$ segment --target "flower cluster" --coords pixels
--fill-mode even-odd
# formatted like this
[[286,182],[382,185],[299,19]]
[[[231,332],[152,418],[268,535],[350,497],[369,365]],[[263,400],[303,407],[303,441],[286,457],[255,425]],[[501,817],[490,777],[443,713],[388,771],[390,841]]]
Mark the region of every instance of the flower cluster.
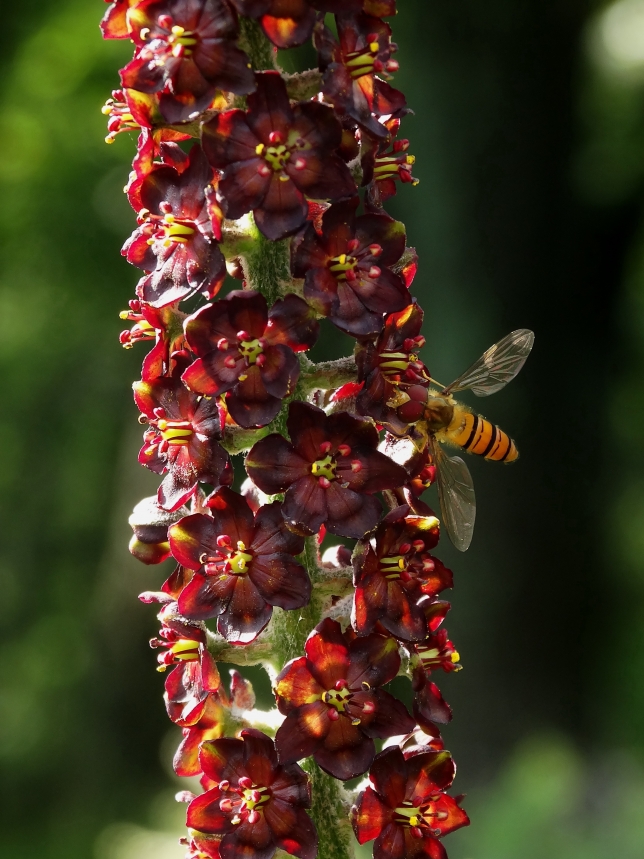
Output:
[[[423,312],[409,291],[418,265],[403,224],[388,215],[382,205],[405,183],[415,185],[408,141],[398,136],[407,101],[389,80],[399,67],[388,18],[397,12],[394,0],[113,0],[101,24],[105,38],[130,39],[135,50],[106,106],[109,143],[122,133],[139,133],[126,193],[138,224],[121,252],[140,272],[135,296],[121,316],[132,326],[119,336],[126,349],[147,340],[150,347],[133,392],[144,434],[138,462],[162,477],[156,497],[143,499],[132,514],[131,553],[149,566],[173,559],[175,567],[159,590],[144,593],[141,600],[160,604],[160,633],[152,641],[164,672],[167,715],[183,734],[173,764],[178,775],[200,777],[203,794],[187,793],[188,859],[271,859],[277,850],[312,859],[333,836],[338,859],[350,856],[350,821],[337,783],[368,772],[371,786],[353,797],[352,823],[359,843],[375,839],[375,859],[445,855],[440,838],[469,820],[447,792],[456,769],[439,733],[452,714],[433,678],[434,672],[460,669],[458,654],[442,625],[450,606],[439,595],[452,586],[452,574],[433,553],[439,540],[440,522],[420,496],[436,477],[434,456],[415,426],[423,416],[432,377],[421,359]],[[276,710],[258,711],[251,685],[234,669],[229,689],[223,683],[216,662],[265,665],[273,677]],[[276,66],[277,51],[309,40],[318,56],[318,68],[287,77]],[[354,354],[337,362],[314,364],[305,353],[337,329],[355,340]],[[401,672],[412,680],[412,711],[384,688]],[[335,835],[316,825],[330,814],[344,819]],[[328,534],[354,542],[321,551]],[[245,454],[245,481],[232,467],[238,454]],[[389,747],[378,755],[375,740],[386,740]]]

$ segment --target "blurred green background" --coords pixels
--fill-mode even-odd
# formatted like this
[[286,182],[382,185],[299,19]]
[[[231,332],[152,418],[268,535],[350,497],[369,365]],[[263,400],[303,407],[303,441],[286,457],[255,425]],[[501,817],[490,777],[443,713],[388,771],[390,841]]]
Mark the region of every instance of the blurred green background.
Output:
[[[389,210],[407,223],[411,242],[420,249],[420,272],[414,288],[426,312],[428,340],[424,358],[438,378],[447,381],[513,327],[532,327],[537,333],[536,349],[517,381],[483,406],[519,443],[523,459],[510,469],[472,461],[479,502],[478,526],[471,550],[461,557],[443,540],[440,555],[457,573],[449,628],[466,670],[438,680],[456,713],[445,738],[459,763],[458,792],[465,792],[473,825],[446,840],[451,859],[639,859],[644,853],[644,252],[644,0],[452,0],[401,0],[394,24],[401,69],[395,80],[416,112],[403,126],[417,157],[418,188],[404,187]],[[1,412],[0,679],[1,853],[9,859],[181,859],[176,840],[183,811],[172,799],[177,786],[168,763],[179,732],[168,725],[161,699],[162,683],[146,641],[155,631],[154,611],[137,603],[136,593],[159,586],[164,571],[139,565],[127,553],[127,515],[136,501],[156,488],[156,478],[135,465],[140,434],[129,389],[144,352],[118,348],[119,312],[126,304],[138,275],[118,255],[134,219],[122,194],[135,141],[124,136],[106,147],[101,109],[130,50],[128,44],[101,42],[97,27],[104,5],[90,0],[24,0],[4,7],[0,119],[1,278],[0,305]]]

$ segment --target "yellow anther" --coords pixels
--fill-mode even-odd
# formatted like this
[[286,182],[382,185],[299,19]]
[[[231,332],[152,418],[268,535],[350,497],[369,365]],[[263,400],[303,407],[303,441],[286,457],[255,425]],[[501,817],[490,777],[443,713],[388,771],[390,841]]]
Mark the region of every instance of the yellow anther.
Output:
[[377,53],[379,49],[379,43],[376,41],[374,41],[369,44],[369,48],[371,52]]
[[265,149],[265,145],[262,143],[260,143],[256,146],[255,151],[257,155],[262,155]]
[[456,663],[460,661],[460,655],[458,651],[454,651],[451,656],[451,659],[452,663]]
[[171,29],[172,34],[177,37],[183,35],[184,31],[185,33],[185,28],[179,25],[174,25]]

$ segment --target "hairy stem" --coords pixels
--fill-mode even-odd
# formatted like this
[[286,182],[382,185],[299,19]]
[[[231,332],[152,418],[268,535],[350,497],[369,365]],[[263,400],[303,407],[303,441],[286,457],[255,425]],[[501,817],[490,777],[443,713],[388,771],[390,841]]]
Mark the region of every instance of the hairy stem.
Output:
[[[308,537],[299,561],[307,568],[313,586],[311,599],[308,605],[299,610],[285,611],[276,607],[270,624],[262,637],[270,644],[271,654],[256,653],[250,657],[262,662],[272,674],[281,670],[287,662],[304,654],[304,645],[307,637],[331,606],[333,597],[329,584],[334,575],[320,568],[317,537]],[[311,758],[302,764],[311,777],[312,795],[311,815],[316,825],[319,839],[318,859],[353,859],[353,839],[348,815],[349,807],[348,798],[340,782],[322,771]],[[240,254],[247,286],[262,293],[270,306],[294,287],[290,269],[290,239],[274,242],[266,239],[252,222],[248,235],[253,242],[245,244]],[[274,68],[274,51],[255,21],[245,20],[239,44],[247,51],[256,69]],[[286,419],[289,402],[295,399],[304,400],[308,391],[327,385],[325,373],[337,376],[341,368],[322,367],[314,382],[307,384],[301,380],[290,397],[286,399],[280,413],[270,426],[270,430],[286,434]],[[300,78],[304,87],[318,82],[315,75]],[[338,576],[338,596],[342,595],[342,577]]]

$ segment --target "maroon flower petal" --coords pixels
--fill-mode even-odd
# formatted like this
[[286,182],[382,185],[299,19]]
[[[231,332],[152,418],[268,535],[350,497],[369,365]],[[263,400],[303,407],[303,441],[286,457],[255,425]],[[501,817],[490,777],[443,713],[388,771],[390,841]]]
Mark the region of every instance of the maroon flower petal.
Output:
[[300,554],[304,549],[304,539],[286,528],[281,510],[281,505],[278,501],[268,505],[263,505],[256,514],[255,523],[255,532],[251,546],[251,551],[256,555],[268,555],[285,552],[291,555]]
[[309,669],[322,688],[328,690],[333,688],[336,681],[347,678],[351,668],[351,658],[347,641],[338,622],[329,618],[325,619],[319,623],[306,640],[305,649]]
[[225,486],[212,493],[208,500],[208,505],[212,511],[217,534],[227,534],[235,546],[240,539],[247,547],[253,541],[254,521],[253,512],[250,508],[244,496]]
[[195,798],[188,807],[187,814],[187,825],[201,832],[213,834],[220,834],[228,832],[233,828],[229,818],[220,811],[219,804],[222,794],[218,787]]
[[217,547],[216,539],[219,533],[212,518],[203,514],[193,514],[182,518],[168,529],[168,537],[173,556],[179,563],[188,568],[197,571],[202,565],[200,558],[204,552],[214,552]]
[[[286,136],[294,120],[293,114],[284,82],[279,72],[270,70],[256,74],[257,89],[247,99],[248,109],[247,120],[250,128],[258,139],[265,144],[270,143],[270,136],[272,132],[278,132]],[[296,4],[300,1],[295,0]]]
[[299,361],[291,348],[285,345],[267,346],[263,353],[265,362],[261,367],[261,384],[269,394],[281,400],[294,389],[300,373]]
[[[276,835],[276,845],[284,851],[301,859],[315,859],[318,849],[318,838],[315,826],[308,814],[304,810],[299,808],[295,810],[295,820],[292,830],[287,834],[281,837],[277,837],[278,828],[275,820],[276,814],[271,803],[270,809],[267,808],[266,814]],[[274,805],[277,807],[277,800]]]
[[336,778],[346,780],[353,778],[365,772],[372,763],[376,751],[373,740],[369,738],[356,726],[352,725],[348,718],[341,715],[337,720],[333,722],[322,746],[315,751],[314,757],[317,764],[325,771]]
[[382,686],[395,678],[400,667],[400,657],[397,643],[393,638],[377,634],[373,634],[364,638],[356,638],[349,644],[348,655],[350,666],[347,670],[346,678],[352,688],[358,688],[364,681],[371,686]]
[[273,741],[264,733],[256,729],[247,728],[240,733],[244,743],[243,753],[247,774],[257,785],[270,786],[273,779],[273,771],[278,765],[278,760]]
[[271,241],[277,241],[295,232],[305,223],[308,213],[308,205],[303,195],[293,181],[282,181],[277,174],[273,174],[260,207],[254,208],[254,217],[256,225],[263,235]]
[[217,628],[220,634],[233,644],[246,644],[254,640],[261,631],[268,623],[272,615],[272,606],[268,605],[248,575],[238,576],[231,599],[225,611],[218,617]]
[[202,770],[207,777],[213,781],[227,780],[236,785],[240,778],[247,775],[244,761],[243,746],[243,741],[239,739],[227,738],[222,738],[214,741],[205,742],[202,746],[200,753],[200,759]]
[[369,778],[375,790],[391,809],[394,809],[402,804],[407,798],[406,788],[407,776],[404,756],[399,747],[395,746],[385,750],[377,755],[371,768]]
[[286,345],[295,351],[311,348],[317,340],[319,333],[319,324],[313,312],[306,302],[298,296],[293,294],[287,294],[283,299],[279,299],[272,307],[270,313],[270,319],[264,336],[269,344],[276,345]]
[[279,48],[286,48],[301,45],[310,37],[315,21],[315,11],[307,4],[306,0],[292,0],[286,7],[289,12],[275,15],[269,14],[263,16],[260,20],[261,25],[267,37]]
[[[352,821],[355,834],[359,843],[363,844],[377,837],[393,818],[393,809],[396,805],[388,807],[371,787],[367,787],[365,791],[360,794],[352,811]],[[378,760],[377,755],[374,767]],[[400,791],[400,796],[405,795]]]
[[[338,475],[342,480],[346,481],[353,490],[363,492],[372,493],[401,486],[408,478],[404,468],[379,451],[356,445],[352,450],[352,455],[338,462]],[[363,467],[355,473],[351,468],[351,463],[357,459]]]
[[[407,849],[404,827],[391,822],[386,825],[381,833],[376,840],[374,845],[373,852],[374,859],[412,859]],[[415,852],[422,852],[420,845],[420,839],[418,839],[419,845]]]
[[179,611],[186,617],[193,620],[205,620],[222,614],[226,609],[232,597],[236,582],[236,576],[207,576],[197,573],[181,593],[178,600]]
[[276,850],[275,839],[263,813],[257,822],[252,824],[243,821],[235,827],[234,831],[224,836],[220,845],[220,851],[221,859],[271,859]]
[[453,759],[448,751],[429,751],[406,759],[405,768],[407,779],[406,794],[405,798],[415,804],[421,804],[436,788],[443,790],[450,786],[454,778],[456,768]]
[[282,670],[275,681],[275,692],[279,709],[285,716],[295,708],[321,700],[324,689],[314,677],[309,669],[309,664],[306,657],[301,657],[290,661]]
[[287,421],[287,428],[295,451],[310,464],[320,456],[320,444],[327,440],[326,426],[329,419],[322,410],[310,404],[298,401],[294,401],[289,407],[289,413]]
[[322,487],[316,477],[310,473],[295,482],[287,489],[282,507],[283,516],[288,525],[298,532],[312,534],[317,533],[320,527],[327,519],[327,490]]
[[303,458],[293,451],[292,447],[284,437],[276,433],[265,437],[255,444],[247,456],[245,464],[247,472],[258,488],[267,494],[276,494],[284,491],[290,486],[292,482],[310,474],[310,465]]
[[282,801],[294,804],[303,808],[311,807],[311,783],[309,778],[302,768],[296,765],[279,766],[271,785],[271,794]]
[[349,488],[341,486],[336,480],[325,490],[328,515],[325,526],[329,532],[338,535],[357,539],[375,528],[382,514],[382,508],[380,502],[375,498],[357,493]]
[[323,739],[330,728],[331,722],[327,713],[328,707],[319,700],[308,704],[305,704],[290,713],[277,731],[275,741],[280,759],[283,763],[291,763],[312,755],[319,747]]
[[311,584],[308,574],[304,568],[293,559],[291,555],[282,554],[260,556],[253,562],[249,574],[250,578],[263,598],[271,605],[280,607],[288,610],[302,607],[308,604],[311,594]]
[[244,369],[243,377],[226,398],[227,408],[234,421],[240,426],[246,428],[267,426],[277,415],[281,407],[281,397],[274,396],[267,392],[260,368],[255,365]]
[[[416,720],[410,716],[404,704],[392,695],[381,689],[376,689],[371,695],[375,700],[376,708],[372,716],[363,718],[361,724],[361,729],[367,736],[383,738],[410,733],[416,728]],[[356,716],[360,716],[359,708],[361,693],[357,693],[354,697],[356,708]]]

